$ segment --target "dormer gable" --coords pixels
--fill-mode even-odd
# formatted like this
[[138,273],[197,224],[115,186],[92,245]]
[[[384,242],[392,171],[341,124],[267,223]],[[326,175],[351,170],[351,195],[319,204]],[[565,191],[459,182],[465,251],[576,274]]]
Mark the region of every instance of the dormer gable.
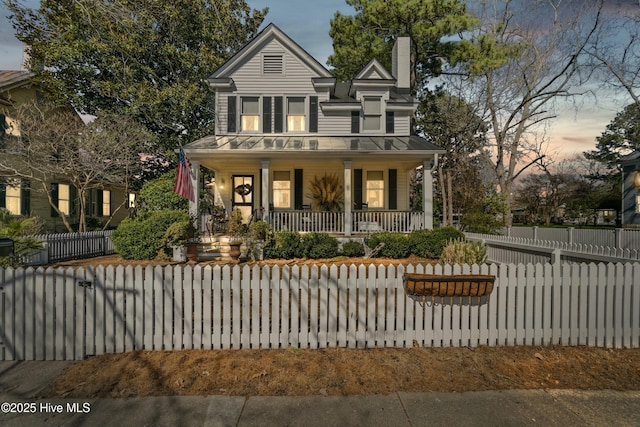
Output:
[[394,78],[384,67],[378,60],[374,58],[355,76],[355,80],[366,80],[370,79],[391,81],[395,80]]

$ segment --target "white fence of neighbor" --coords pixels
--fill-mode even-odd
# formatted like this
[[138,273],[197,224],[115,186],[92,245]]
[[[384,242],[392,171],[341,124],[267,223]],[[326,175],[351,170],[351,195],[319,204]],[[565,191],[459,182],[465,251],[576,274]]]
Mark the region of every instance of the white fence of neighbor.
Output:
[[483,242],[487,248],[487,261],[501,263],[518,263],[597,262],[613,263],[622,262],[640,262],[640,251],[633,249],[623,249],[617,248],[566,242],[537,240],[525,238],[464,232],[468,240]]
[[[432,346],[583,345],[606,347],[640,347],[640,264],[558,264],[553,265],[413,266],[301,266],[265,267],[233,266],[100,267],[86,269],[38,268],[0,270],[2,285],[0,297],[1,360],[77,360],[87,356],[136,350],[312,348],[336,347],[353,348]],[[490,296],[410,299],[403,290],[403,273],[424,271],[437,274],[479,273],[496,275],[495,286]]]
[[640,251],[640,230],[636,229],[613,228],[609,229],[579,229],[571,227],[567,228],[546,228],[534,226],[535,227],[511,227],[506,229],[506,236],[536,240],[560,242],[570,244],[578,244],[621,249],[627,249]]
[[43,241],[43,250],[35,255],[24,257],[24,264],[34,266],[75,259],[81,259],[112,254],[116,252],[111,237],[113,230],[107,230],[105,231],[97,231],[78,233],[61,233],[36,235],[31,237]]

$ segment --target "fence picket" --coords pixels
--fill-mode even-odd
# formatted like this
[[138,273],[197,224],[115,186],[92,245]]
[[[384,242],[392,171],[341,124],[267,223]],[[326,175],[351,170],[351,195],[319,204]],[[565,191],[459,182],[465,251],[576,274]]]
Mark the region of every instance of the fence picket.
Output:
[[349,268],[344,264],[340,266],[340,283],[336,280],[335,287],[339,294],[337,295],[339,307],[338,305],[337,346],[340,347],[346,347],[348,343],[348,338],[347,334],[348,330],[348,320],[349,316],[348,305],[348,286]]
[[253,269],[247,268],[243,271],[247,273],[247,279],[251,281],[249,286],[251,303],[250,318],[251,317],[249,339],[250,347],[246,348],[259,348],[260,344],[260,268],[258,265],[254,265]]

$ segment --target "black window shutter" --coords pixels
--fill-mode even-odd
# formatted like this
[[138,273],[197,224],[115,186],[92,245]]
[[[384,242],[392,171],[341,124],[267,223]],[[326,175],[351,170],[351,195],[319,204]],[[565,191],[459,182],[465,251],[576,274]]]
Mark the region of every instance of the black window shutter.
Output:
[[263,97],[263,133],[272,133],[272,111],[271,107],[272,99],[271,97]]
[[0,177],[0,208],[6,208],[6,181],[4,177]]
[[355,210],[362,210],[363,194],[363,169],[354,169],[354,202]]
[[318,96],[311,96],[310,99],[309,128],[309,132],[318,132]]
[[103,216],[103,191],[99,189],[97,189],[95,195],[96,193],[96,212],[93,214],[96,216]]
[[397,169],[388,169],[388,182],[389,180],[388,189],[388,197],[389,209],[397,210]]
[[69,194],[70,202],[69,200],[70,206],[70,216],[76,214],[77,208],[77,192],[76,188],[72,185],[69,185]]
[[274,97],[274,133],[283,133],[283,97]]
[[303,210],[303,169],[294,169],[294,210]]
[[[58,190],[58,183],[51,183],[51,196],[53,204],[57,207],[59,199]],[[57,217],[59,216],[57,211],[51,205],[50,214],[51,212],[51,217]]]
[[229,133],[236,132],[237,112],[237,101],[235,96],[229,96],[228,98],[227,131]]
[[360,115],[359,111],[352,111],[351,114],[351,133],[359,133],[359,127]]
[[386,114],[386,133],[390,134],[394,133],[394,112],[392,111],[387,111]]
[[25,179],[21,183],[21,192],[20,196],[21,210],[21,214],[26,216],[30,215],[31,211],[30,198],[30,181]]

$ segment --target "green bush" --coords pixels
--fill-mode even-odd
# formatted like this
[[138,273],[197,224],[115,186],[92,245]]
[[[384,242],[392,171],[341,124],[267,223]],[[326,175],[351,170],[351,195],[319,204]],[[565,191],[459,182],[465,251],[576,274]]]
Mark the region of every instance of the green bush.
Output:
[[31,237],[40,232],[43,223],[41,219],[37,217],[18,217],[14,216],[5,209],[0,209],[0,238],[9,238],[13,240],[14,250],[14,255],[4,257],[0,257],[0,267],[17,267],[22,265],[23,261],[23,257],[36,254],[42,250],[43,246],[42,242]]
[[165,234],[171,225],[177,222],[189,221],[189,217],[186,212],[177,210],[169,210],[156,212],[136,218],[128,218],[122,221],[116,230],[112,233],[112,239],[116,252],[124,258],[138,260],[155,259],[164,245],[165,241]]
[[316,233],[312,232],[302,236],[300,250],[299,254],[303,257],[315,259],[320,258],[332,258],[339,255],[339,251],[338,249],[339,243],[336,238],[331,236],[326,233]]
[[471,242],[458,239],[450,242],[444,249],[440,258],[440,262],[443,264],[481,264],[486,261],[487,253],[487,248],[480,242]]
[[303,256],[300,254],[301,248],[301,237],[299,233],[295,231],[280,231],[274,233],[273,238],[267,241],[264,250],[264,256],[268,259],[280,258],[285,259],[290,259]]
[[163,174],[159,178],[146,182],[142,187],[139,194],[139,199],[140,211],[145,212],[153,212],[165,210],[187,210],[189,201],[173,191],[176,177],[176,170]]
[[408,238],[402,233],[382,232],[380,233],[375,233],[371,235],[367,243],[368,246],[373,249],[380,243],[384,243],[384,246],[377,255],[379,256],[398,259],[400,258],[404,258],[409,254],[410,248],[410,243]]
[[250,239],[266,241],[269,236],[272,235],[273,231],[272,227],[264,221],[257,221],[250,224],[248,233]]
[[363,244],[357,241],[347,241],[342,246],[342,255],[349,257],[359,257],[364,256],[365,253]]
[[446,227],[432,230],[417,230],[412,232],[409,237],[409,240],[411,248],[411,253],[417,256],[426,258],[439,259],[445,246],[451,241],[457,239],[464,239],[464,233],[453,227]]

